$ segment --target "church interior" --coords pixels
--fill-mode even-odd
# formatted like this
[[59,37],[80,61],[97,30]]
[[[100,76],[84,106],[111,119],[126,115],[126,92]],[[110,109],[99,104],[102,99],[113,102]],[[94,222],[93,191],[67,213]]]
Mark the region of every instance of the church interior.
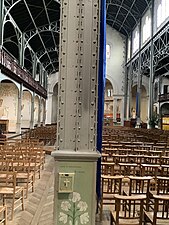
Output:
[[9,225],[114,225],[154,225],[169,224],[169,54],[169,0],[38,0],[0,0],[0,224]]

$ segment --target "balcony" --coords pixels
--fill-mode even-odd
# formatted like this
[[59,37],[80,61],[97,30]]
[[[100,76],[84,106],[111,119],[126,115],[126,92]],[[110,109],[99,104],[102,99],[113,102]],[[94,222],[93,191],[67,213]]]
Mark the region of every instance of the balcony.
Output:
[[167,93],[159,95],[159,102],[162,102],[169,101],[169,93]]
[[5,74],[10,77],[14,80],[20,83],[22,83],[31,90],[36,92],[38,94],[45,98],[47,97],[47,93],[46,89],[41,86],[38,82],[34,80],[31,74],[30,74],[19,66],[15,59],[13,58],[3,50],[1,48],[0,53],[0,67],[1,69],[4,73]]

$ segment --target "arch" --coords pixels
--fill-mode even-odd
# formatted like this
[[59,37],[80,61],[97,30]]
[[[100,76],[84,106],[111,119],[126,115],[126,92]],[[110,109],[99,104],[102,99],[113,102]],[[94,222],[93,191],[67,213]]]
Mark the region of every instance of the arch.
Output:
[[117,82],[115,81],[111,75],[107,74],[106,75],[106,79],[108,79],[111,83],[113,87],[114,94],[118,95],[117,94],[119,93],[118,86]]
[[[140,108],[140,117],[143,122],[147,122],[147,118],[148,106],[148,99],[146,87],[143,84],[141,87],[141,94],[140,105],[141,103]],[[137,84],[132,87],[132,93],[131,110],[131,116],[132,118],[136,118],[136,104],[137,88]]]
[[18,100],[19,90],[16,84],[10,80],[6,79],[5,79],[0,82],[0,93],[1,99],[0,112],[0,118],[9,120],[9,125],[8,130],[11,132],[15,132],[16,130],[17,117],[18,109]]
[[32,95],[30,91],[28,90],[23,90],[22,100],[21,115],[21,128],[30,128],[31,114],[32,99]]
[[[129,36],[129,32],[127,30],[127,26],[124,27],[124,26],[120,29],[123,29],[127,35],[128,36]],[[117,19],[115,23],[116,24],[121,26],[121,24]],[[113,18],[111,19],[107,19],[107,21],[109,21],[113,22]],[[125,29],[125,27],[126,27],[126,28]]]
[[38,27],[37,30],[31,32],[30,38],[29,36],[28,38],[25,45],[27,47],[28,44],[32,39],[33,38],[37,35],[41,34],[39,33],[48,32],[53,32],[58,34],[59,36],[59,29],[57,30],[58,31],[49,29],[45,30],[40,30],[42,29]]
[[54,48],[50,47],[52,48],[46,48],[46,50],[44,50],[37,52],[37,57],[38,55],[39,60],[46,54],[52,52],[57,52],[58,54],[59,50],[59,46],[57,46]]
[[113,88],[112,84],[109,79],[106,79],[105,89],[104,96],[104,117],[113,117]]
[[[5,49],[13,55],[13,57],[19,61],[19,45],[16,31],[14,26],[12,22],[11,21],[7,21],[4,25],[4,38],[3,45]],[[10,30],[11,37],[9,37],[5,36],[6,32],[5,33],[6,28],[8,30]]]
[[169,103],[165,103],[161,105],[161,114],[164,115],[169,115]]
[[32,54],[30,53],[32,53],[30,49],[27,47],[26,49],[25,47],[24,56],[24,66],[32,75],[33,62],[32,58]]
[[[127,13],[128,14],[130,14],[133,18],[135,22],[136,23],[137,23],[137,19],[136,18],[133,14],[133,12],[132,14],[129,8],[127,10],[127,7],[125,7],[122,5],[121,5],[114,3],[109,3],[109,5],[114,6],[120,7],[124,9]],[[138,14],[138,12],[134,12],[137,14]],[[139,16],[141,16],[140,14]]]

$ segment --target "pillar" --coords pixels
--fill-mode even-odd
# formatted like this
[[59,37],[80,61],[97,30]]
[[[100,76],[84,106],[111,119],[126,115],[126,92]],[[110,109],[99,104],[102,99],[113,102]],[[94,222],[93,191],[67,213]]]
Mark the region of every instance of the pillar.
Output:
[[33,129],[34,127],[34,103],[35,97],[35,93],[34,91],[31,99],[31,116],[30,125],[30,129]]
[[117,108],[117,98],[114,97],[113,102],[113,122],[116,122]]
[[[151,43],[150,50],[150,69],[149,86],[149,104],[148,111],[149,109],[148,114],[148,122],[151,117],[152,119],[153,111],[153,105],[154,103],[153,98],[153,94],[154,78],[154,62],[153,64],[154,56],[154,49],[153,40],[154,26],[151,26],[151,40],[150,45]],[[151,11],[151,19],[153,25],[154,23],[154,0],[152,0]]]
[[136,123],[137,122],[136,126],[139,127],[140,127],[141,120],[140,116],[141,112],[140,113],[141,109],[141,93],[142,81],[141,66],[141,22],[140,20],[139,27],[139,56],[138,61],[139,59],[138,64],[138,72],[137,87],[136,102],[136,115],[137,119]]
[[16,133],[20,134],[21,132],[21,117],[22,103],[23,89],[23,84],[20,84],[20,88],[18,96],[18,103],[17,118],[16,129]]
[[33,58],[33,70],[32,74],[34,79],[36,79],[37,63],[37,57],[36,53],[34,53]]
[[[51,154],[55,159],[55,171],[54,216],[54,225],[69,224],[80,224],[82,219],[84,224],[95,225],[96,201],[96,163],[99,155],[96,150],[97,110],[97,84],[98,60],[99,16],[99,0],[64,0],[61,1],[60,48],[60,72],[58,90],[59,88],[57,127],[57,139],[56,150]],[[79,210],[80,204],[84,204],[83,211]],[[65,203],[70,206],[65,208]]]
[[53,92],[48,92],[48,97],[46,105],[46,124],[51,124],[52,122],[52,102]]
[[[132,96],[132,92],[133,78],[132,69],[133,71],[132,64],[132,60],[131,62],[130,60],[129,67],[127,71],[128,75],[127,77],[128,79],[128,87],[127,91],[128,95],[126,96],[128,96],[127,101],[127,107],[128,105],[127,112],[127,120],[131,119],[131,108]],[[130,59],[131,60],[132,56],[133,46],[133,39],[132,34],[131,32],[131,37],[130,52]],[[125,108],[125,105],[124,106]]]
[[39,102],[39,106],[38,119],[37,123],[39,127],[41,124],[41,120],[40,122],[41,118],[42,108],[41,100],[42,102],[42,97],[40,96]]
[[[128,84],[129,86],[128,79],[128,69],[126,65],[125,68],[125,77],[124,92],[124,110],[122,114],[122,116],[124,112],[124,120],[122,120],[123,122],[126,121],[127,117],[127,105],[128,91]],[[126,49],[128,49],[128,43],[126,38]],[[128,52],[126,50],[126,60],[125,60],[127,63],[127,56]]]
[[43,127],[45,125],[46,117],[46,100],[44,99],[43,113],[43,117],[42,119]]
[[4,23],[3,25],[4,19],[4,0],[1,0],[0,3],[0,48],[1,50],[3,45],[3,41],[4,27]]
[[20,54],[19,63],[22,68],[24,67],[24,59],[25,45],[25,33],[22,33],[21,36],[20,50]]
[[133,70],[132,66],[132,62],[130,62],[129,69],[129,77],[128,75],[129,79],[128,92],[128,119],[131,119],[131,113],[132,99],[132,91],[133,79],[132,68]]

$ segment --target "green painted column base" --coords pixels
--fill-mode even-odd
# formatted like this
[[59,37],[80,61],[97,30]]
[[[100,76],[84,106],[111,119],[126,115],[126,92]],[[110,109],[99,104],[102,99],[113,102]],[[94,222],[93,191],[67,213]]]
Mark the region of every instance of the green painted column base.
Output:
[[[62,151],[57,151],[52,153],[55,160],[55,177],[54,210],[54,225],[79,225],[83,224],[90,225],[95,225],[96,201],[96,171],[97,159],[101,156],[96,152],[84,152]],[[62,186],[64,190],[64,184],[66,190],[67,185],[70,185],[70,190],[64,192],[61,188]],[[65,174],[65,178],[61,177]],[[73,175],[73,180],[72,177],[72,173]]]

